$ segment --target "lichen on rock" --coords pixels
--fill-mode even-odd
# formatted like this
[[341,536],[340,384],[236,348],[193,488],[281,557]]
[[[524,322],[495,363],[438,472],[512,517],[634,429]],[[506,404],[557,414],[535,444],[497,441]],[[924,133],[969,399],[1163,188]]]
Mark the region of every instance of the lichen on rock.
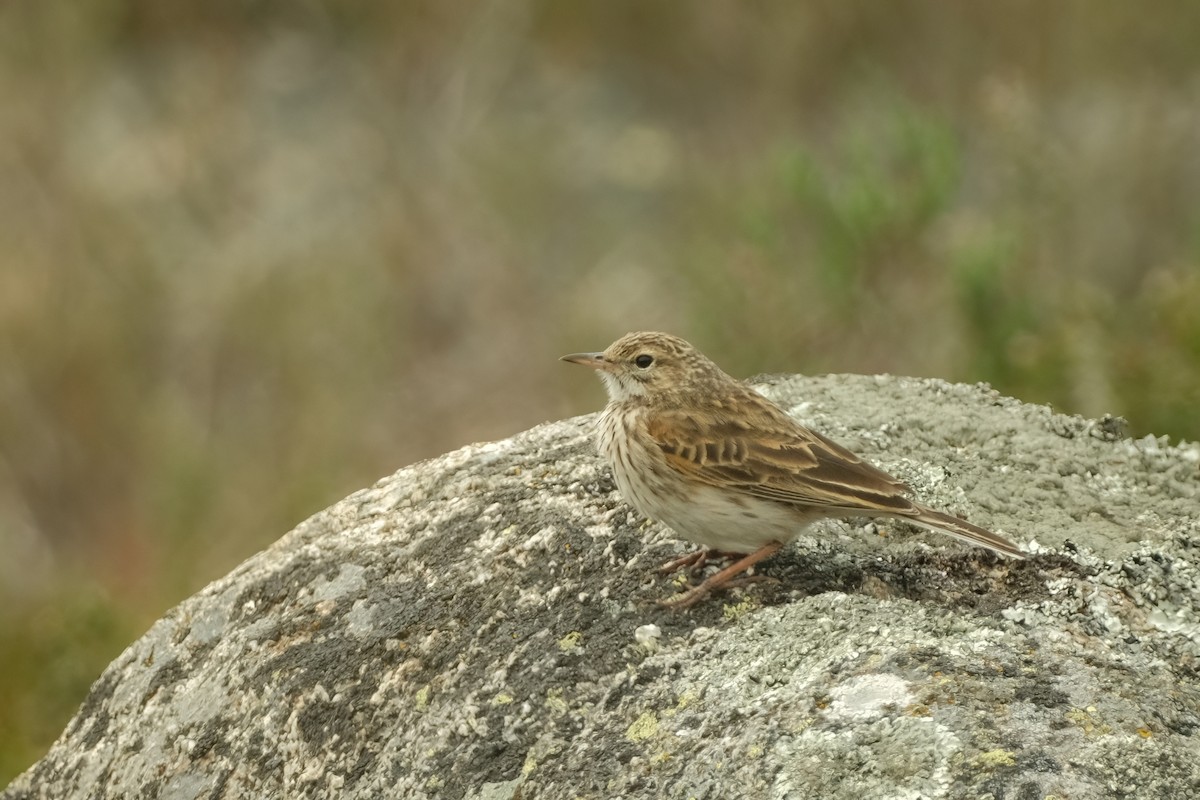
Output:
[[986,387],[893,377],[764,378],[755,385],[809,424],[911,483],[923,500],[1007,534],[1032,554],[1019,563],[893,522],[821,522],[759,570],[772,578],[674,613],[654,603],[674,588],[652,568],[687,548],[668,531],[637,517],[622,503],[592,445],[592,417],[550,423],[501,442],[473,445],[403,470],[325,510],[173,610],[109,666],[49,754],[0,794],[0,798],[239,797],[573,798],[728,797],[1190,797],[1200,786],[1195,740],[1200,731],[1200,448],[1153,439],[1125,440],[1111,422],[1082,420],[999,396]]

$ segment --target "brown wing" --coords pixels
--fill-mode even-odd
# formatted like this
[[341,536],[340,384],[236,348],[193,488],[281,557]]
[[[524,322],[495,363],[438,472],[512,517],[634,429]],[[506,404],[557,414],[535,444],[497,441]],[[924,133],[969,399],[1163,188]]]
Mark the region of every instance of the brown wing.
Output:
[[913,513],[914,505],[905,495],[909,488],[904,483],[860,459],[844,447],[800,425],[768,401],[756,394],[739,399],[736,419],[714,411],[690,412],[679,410],[657,412],[649,421],[648,432],[673,468],[701,482],[759,498],[838,510]]

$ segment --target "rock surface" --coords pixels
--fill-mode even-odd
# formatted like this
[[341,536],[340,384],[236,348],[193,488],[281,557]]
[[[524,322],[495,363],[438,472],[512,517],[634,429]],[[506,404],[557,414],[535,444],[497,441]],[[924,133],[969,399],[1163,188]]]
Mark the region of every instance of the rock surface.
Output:
[[30,798],[731,798],[1195,798],[1200,788],[1200,447],[1122,439],[1119,420],[1088,421],[1007,399],[984,387],[891,377],[764,378],[755,385],[800,418],[908,481],[925,501],[1006,533],[1032,554],[1019,564],[898,523],[819,523],[759,571],[776,579],[716,596],[683,613],[654,605],[676,588],[652,568],[686,547],[668,532],[633,515],[591,447],[591,417],[550,423],[501,442],[474,445],[401,471],[327,509],[173,610],[109,666],[50,753],[0,794],[3,800]]

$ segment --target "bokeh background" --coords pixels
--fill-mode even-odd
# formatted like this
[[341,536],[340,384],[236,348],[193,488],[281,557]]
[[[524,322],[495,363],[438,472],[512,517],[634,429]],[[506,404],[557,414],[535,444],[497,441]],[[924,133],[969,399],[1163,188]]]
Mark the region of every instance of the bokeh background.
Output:
[[628,329],[663,328],[689,337],[732,372],[887,372],[990,382],[1005,393],[1085,415],[1124,414],[1134,433],[1200,439],[1200,3],[1133,3],[755,2],[653,3],[646,0],[368,3],[141,0],[6,0],[0,6],[0,786],[44,752],[104,666],[167,609],[331,502],[412,461],[602,405],[600,384],[555,360],[563,352],[601,348]]

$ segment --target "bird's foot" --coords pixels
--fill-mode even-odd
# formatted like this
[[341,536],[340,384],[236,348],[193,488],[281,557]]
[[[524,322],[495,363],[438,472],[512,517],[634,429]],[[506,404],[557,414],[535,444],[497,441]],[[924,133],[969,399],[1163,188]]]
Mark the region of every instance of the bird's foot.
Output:
[[728,560],[744,557],[746,554],[729,551],[702,548],[669,561],[660,566],[657,571],[659,575],[667,575],[686,568],[693,575],[699,574],[709,561]]
[[754,552],[745,556],[733,564],[711,576],[700,584],[672,597],[659,601],[660,605],[674,609],[687,608],[699,602],[716,590],[766,579],[766,576],[739,576],[759,562],[775,554],[784,545],[780,542],[771,542]]

